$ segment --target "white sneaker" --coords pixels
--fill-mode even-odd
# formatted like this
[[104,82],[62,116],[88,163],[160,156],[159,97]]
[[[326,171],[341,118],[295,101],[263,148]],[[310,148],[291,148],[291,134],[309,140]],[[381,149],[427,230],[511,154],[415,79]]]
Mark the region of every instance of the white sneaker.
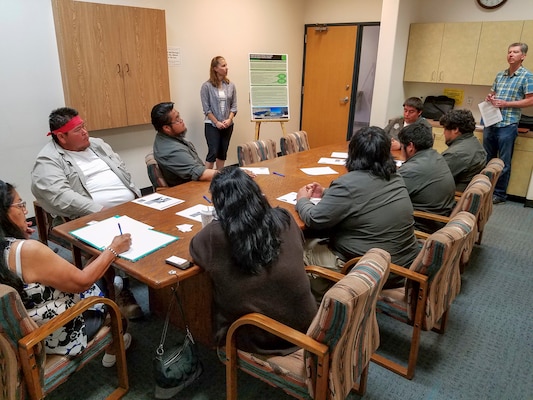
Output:
[[123,278],[118,275],[115,275],[114,280],[115,298],[118,297],[121,292],[123,288]]
[[[107,368],[112,367],[115,365],[116,361],[116,355],[105,353],[102,359],[102,365]],[[132,337],[130,333],[126,333],[123,335],[125,351],[126,350],[130,347],[132,341]]]

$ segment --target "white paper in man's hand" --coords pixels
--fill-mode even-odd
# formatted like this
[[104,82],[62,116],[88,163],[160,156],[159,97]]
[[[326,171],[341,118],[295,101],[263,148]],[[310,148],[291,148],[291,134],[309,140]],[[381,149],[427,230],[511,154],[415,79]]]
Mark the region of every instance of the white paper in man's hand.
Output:
[[484,126],[491,126],[503,120],[502,115],[500,109],[494,106],[488,101],[484,101],[478,104],[479,109],[481,114]]

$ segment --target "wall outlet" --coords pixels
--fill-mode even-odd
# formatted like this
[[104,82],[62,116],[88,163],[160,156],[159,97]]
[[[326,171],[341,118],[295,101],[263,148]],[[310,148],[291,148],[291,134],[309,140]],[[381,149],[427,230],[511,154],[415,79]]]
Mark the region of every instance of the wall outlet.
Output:
[[466,105],[471,106],[472,106],[473,102],[473,97],[469,97],[471,96],[467,97],[466,101]]

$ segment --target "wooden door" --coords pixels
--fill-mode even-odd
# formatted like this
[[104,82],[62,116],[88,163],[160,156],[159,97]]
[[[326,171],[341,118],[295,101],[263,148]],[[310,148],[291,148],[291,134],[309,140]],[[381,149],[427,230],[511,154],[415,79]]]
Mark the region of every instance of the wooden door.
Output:
[[326,30],[321,30],[311,26],[306,28],[306,46],[301,129],[308,133],[310,146],[315,147],[338,142],[347,139],[348,132],[354,65],[356,50],[357,26],[328,26]]
[[170,101],[169,78],[167,55],[165,12],[161,10],[129,7],[121,7],[123,22],[121,30],[121,43],[124,84],[124,92],[128,125],[146,124],[151,122],[150,113],[153,106],[159,102]]
[[127,125],[127,119],[124,96],[124,82],[122,75],[120,40],[115,8],[109,5],[61,0],[53,0],[53,7],[65,100],[67,106],[75,108],[86,121],[89,130],[103,129]]
[[444,32],[444,23],[417,23],[410,25],[410,29],[404,76],[404,81],[425,82],[437,82],[439,71],[439,64],[442,40]]
[[507,21],[501,22],[496,21],[492,22],[483,22],[472,83],[474,85],[485,85],[492,86],[497,73],[509,67],[506,59],[508,46],[520,38],[524,21]]

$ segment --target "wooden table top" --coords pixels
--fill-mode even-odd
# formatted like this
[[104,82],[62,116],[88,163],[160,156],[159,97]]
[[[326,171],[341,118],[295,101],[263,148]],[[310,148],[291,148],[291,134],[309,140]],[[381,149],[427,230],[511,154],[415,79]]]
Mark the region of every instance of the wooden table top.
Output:
[[[117,215],[125,215],[152,226],[156,230],[180,237],[180,239],[134,262],[118,258],[114,264],[133,277],[155,289],[165,287],[200,273],[201,269],[197,265],[183,271],[165,263],[165,259],[174,255],[190,260],[189,249],[190,240],[201,228],[201,223],[175,214],[177,212],[198,204],[207,204],[202,196],[210,197],[209,188],[210,182],[194,181],[163,190],[159,193],[185,200],[180,204],[161,211],[130,202],[93,214],[76,219],[54,228],[55,234],[69,241],[77,248],[94,255],[98,255],[100,251],[71,236],[68,232],[82,227],[92,221],[99,221]],[[251,165],[255,167],[269,167],[270,175],[258,175],[255,179],[273,207],[280,206],[289,210],[301,227],[305,226],[297,215],[294,205],[276,199],[278,197],[297,190],[308,183],[315,181],[326,187],[335,179],[346,172],[345,166],[341,165],[317,164],[320,157],[330,157],[332,152],[347,152],[348,142],[324,146],[307,151],[291,154]],[[320,167],[330,167],[339,174],[311,176],[304,173],[299,168]],[[188,224],[194,225],[191,232],[180,232],[175,225]],[[277,172],[285,176],[276,175],[271,172]]]

